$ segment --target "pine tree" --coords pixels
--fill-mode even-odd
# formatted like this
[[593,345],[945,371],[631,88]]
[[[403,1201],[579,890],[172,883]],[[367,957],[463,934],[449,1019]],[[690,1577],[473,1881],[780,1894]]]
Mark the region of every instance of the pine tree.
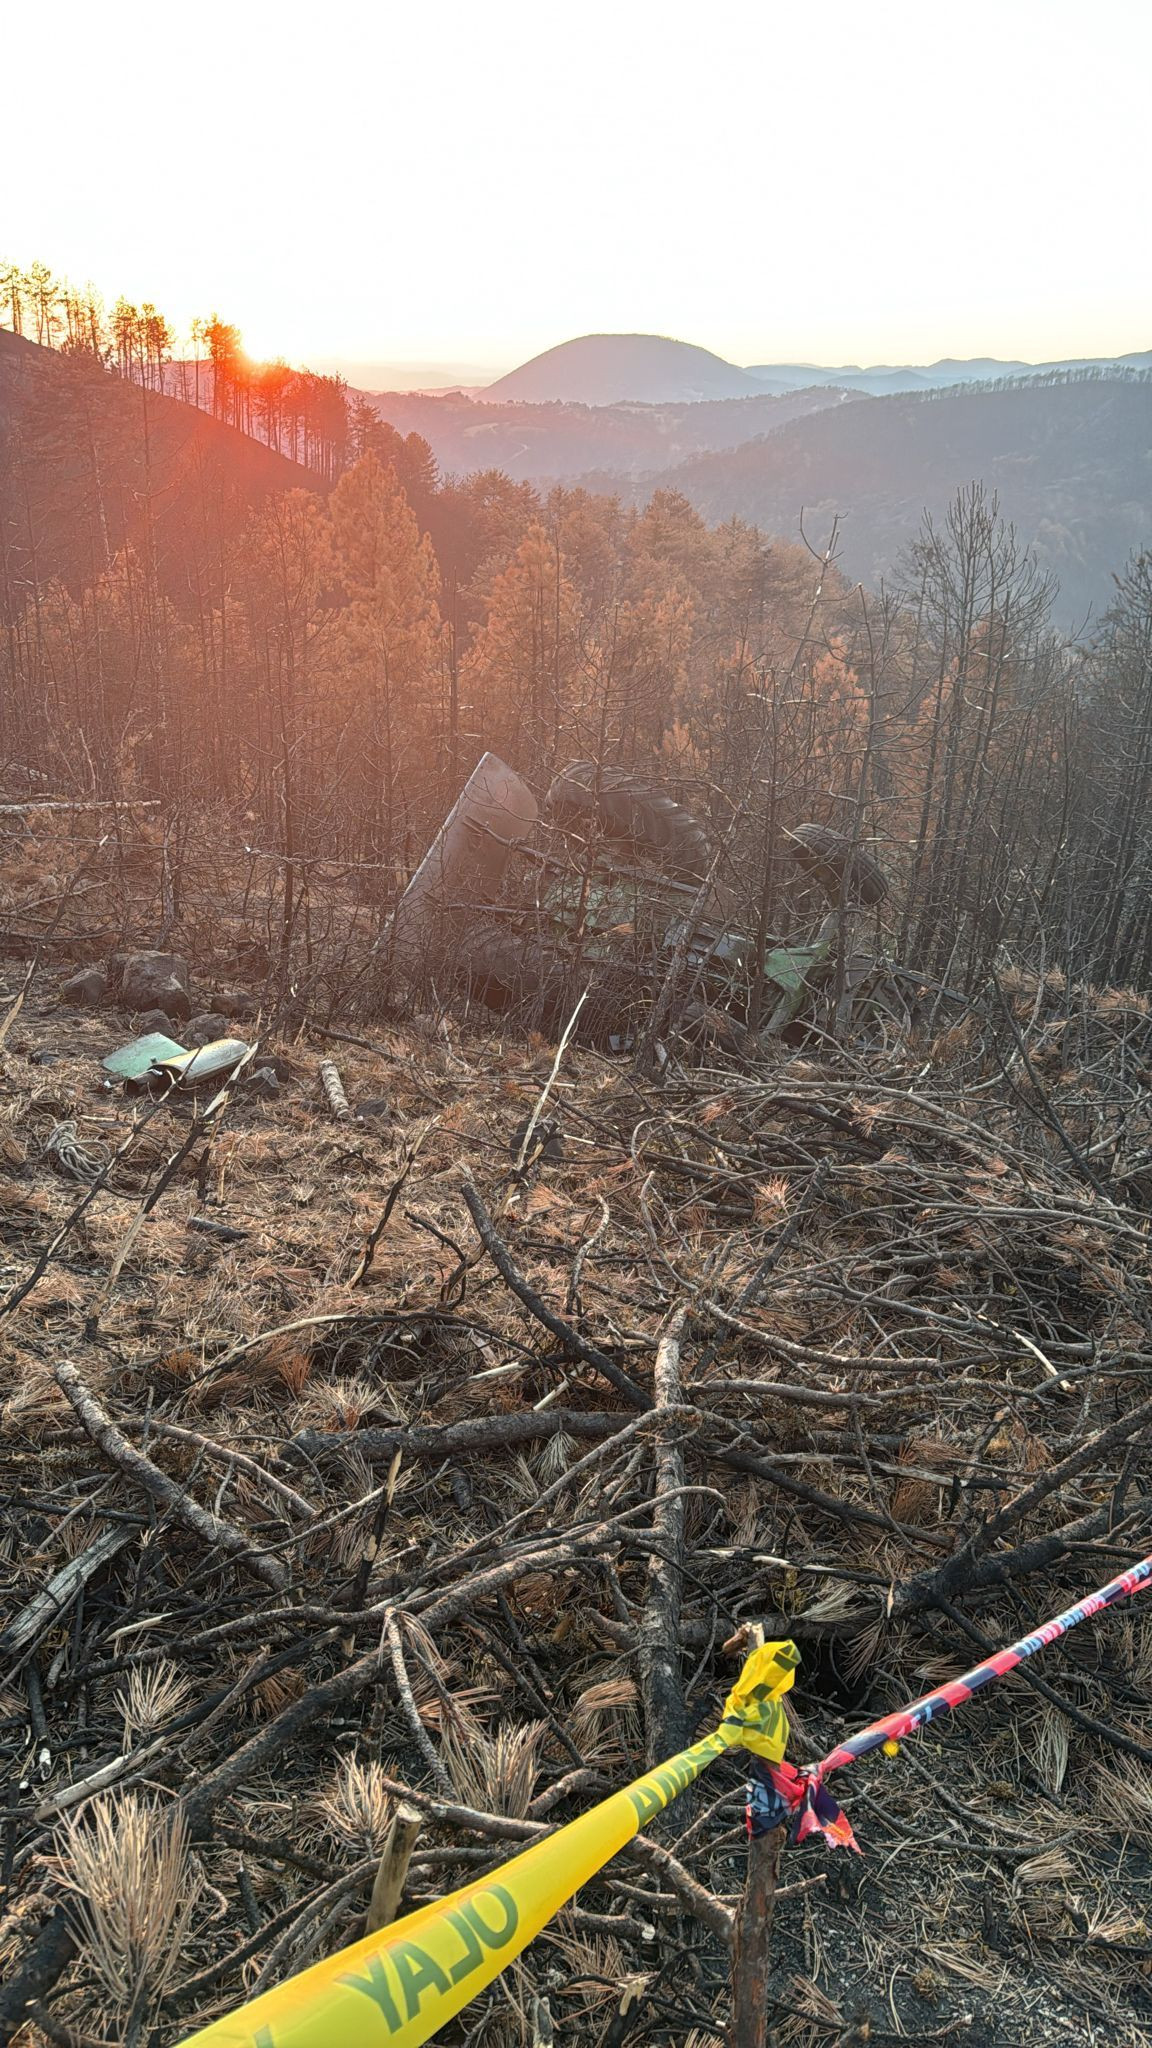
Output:
[[461,688],[474,730],[486,746],[505,751],[524,772],[546,779],[569,749],[564,740],[579,700],[580,659],[579,612],[575,588],[565,572],[560,547],[543,526],[530,528],[505,569],[495,576],[489,588],[486,619],[462,665]]
[[437,737],[437,700],[441,676],[442,627],[438,605],[439,575],[430,541],[422,534],[395,472],[369,453],[343,475],[332,494],[331,507],[337,560],[348,601],[341,620],[355,729],[361,739],[357,765],[366,788],[370,858],[392,861],[401,853],[412,806],[408,784],[414,767],[426,770],[428,754]]

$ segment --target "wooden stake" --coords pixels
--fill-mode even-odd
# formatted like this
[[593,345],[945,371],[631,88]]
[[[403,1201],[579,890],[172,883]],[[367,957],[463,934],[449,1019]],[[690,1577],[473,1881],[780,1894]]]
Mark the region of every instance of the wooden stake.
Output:
[[[732,1945],[732,2001],[728,2048],[769,2048],[768,1987],[772,1930],[779,1870],[786,1832],[782,1825],[761,1836],[749,1839],[745,1887],[741,1905],[737,1910]],[[765,1641],[763,1625],[751,1624],[744,1631],[744,1655]]]
[[[657,1506],[653,1518],[658,1550],[649,1557],[647,1589],[637,1631],[639,1676],[649,1769],[681,1749],[688,1739],[681,1671],[681,1605],[685,1524],[685,1460],[675,1424],[663,1424],[655,1448]],[[653,1376],[657,1411],[681,1404],[681,1347],[687,1311],[677,1308],[659,1345]]]
[[422,1823],[421,1812],[406,1802],[401,1802],[393,1814],[375,1878],[366,1918],[365,1933],[371,1934],[392,1923],[397,1914],[412,1854]]

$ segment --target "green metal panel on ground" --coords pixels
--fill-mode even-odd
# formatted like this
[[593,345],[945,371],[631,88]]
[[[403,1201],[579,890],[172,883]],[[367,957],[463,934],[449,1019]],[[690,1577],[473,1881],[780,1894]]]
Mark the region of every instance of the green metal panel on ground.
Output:
[[115,1051],[102,1062],[104,1070],[115,1077],[126,1080],[142,1079],[159,1061],[185,1056],[187,1050],[165,1034],[157,1032],[142,1036]]

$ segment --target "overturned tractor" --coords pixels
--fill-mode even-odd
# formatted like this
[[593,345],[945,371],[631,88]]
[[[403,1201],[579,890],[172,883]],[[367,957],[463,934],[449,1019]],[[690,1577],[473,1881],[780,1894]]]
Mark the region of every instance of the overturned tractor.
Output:
[[831,970],[844,907],[878,903],[887,892],[884,875],[869,851],[819,825],[800,825],[784,842],[798,878],[815,885],[811,929],[788,939],[745,931],[717,876],[720,861],[703,824],[682,803],[628,771],[573,761],[555,777],[541,805],[517,773],[492,754],[482,758],[396,909],[387,942],[400,980],[463,988],[475,1000],[555,1036],[581,1002],[577,1033],[586,1043],[626,1050],[656,1002],[689,1035],[725,1038],[755,1022],[761,1035],[779,1035],[816,999]]

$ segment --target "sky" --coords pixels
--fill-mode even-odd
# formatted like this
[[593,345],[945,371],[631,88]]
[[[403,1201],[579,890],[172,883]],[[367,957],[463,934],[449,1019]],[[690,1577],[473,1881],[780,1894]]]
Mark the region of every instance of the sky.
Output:
[[160,306],[182,331],[197,312],[235,321],[250,352],[320,367],[398,364],[478,381],[578,333],[614,331],[668,333],[740,362],[900,363],[985,354],[1034,361],[1152,347],[1146,131],[1152,28],[1150,0],[873,0],[871,5],[768,0],[372,0],[302,6],[291,0],[99,9],[88,0],[57,0],[54,6],[5,9],[5,166],[0,255]]

